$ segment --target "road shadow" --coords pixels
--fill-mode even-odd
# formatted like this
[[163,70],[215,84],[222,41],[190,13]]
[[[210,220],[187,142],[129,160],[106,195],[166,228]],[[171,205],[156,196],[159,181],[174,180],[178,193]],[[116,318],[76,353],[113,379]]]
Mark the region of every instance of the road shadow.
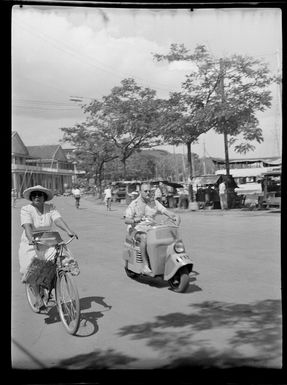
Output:
[[[144,340],[154,351],[158,351],[158,356],[165,359],[166,364],[160,363],[156,365],[150,362],[155,370],[172,369],[174,373],[179,373],[181,377],[186,371],[189,377],[195,374],[197,370],[207,373],[219,373],[212,370],[224,369],[224,375],[233,377],[234,372],[238,378],[246,373],[257,376],[258,370],[267,370],[266,374],[278,370],[270,367],[270,361],[280,359],[281,351],[281,324],[282,320],[281,311],[281,302],[277,300],[265,300],[249,304],[236,304],[214,301],[207,301],[197,304],[190,305],[193,311],[189,314],[179,313],[172,313],[156,317],[155,322],[147,322],[140,324],[126,326],[120,329],[119,336],[124,337],[128,336],[133,339]],[[91,353],[78,355],[71,358],[60,361],[56,368],[65,369],[95,370],[102,369],[121,369],[132,363],[134,368],[142,368],[144,362],[149,360],[144,358],[140,360],[134,357],[123,354],[112,349],[98,350]],[[229,346],[222,345],[212,346],[206,338],[196,339],[198,333],[203,332],[219,333],[220,327],[227,331],[233,327],[235,331],[229,336]],[[240,352],[239,347],[253,345],[258,348],[258,355],[249,354],[248,350]]]
[[120,337],[129,336],[133,339],[139,340],[145,339],[147,345],[158,351],[161,356],[170,357],[170,363],[163,368],[173,368],[191,366],[206,368],[228,368],[244,366],[259,367],[272,366],[277,367],[282,359],[282,325],[281,300],[266,300],[248,304],[236,304],[213,301],[207,301],[197,304],[191,304],[192,310],[191,314],[173,313],[156,317],[156,321],[122,327],[118,333]]
[[[98,297],[92,296],[94,297],[89,297],[81,298],[80,301],[81,316],[80,325],[77,335],[79,337],[87,337],[97,333],[99,329],[97,321],[98,319],[103,317],[105,311],[109,311],[112,307],[105,302],[104,299],[106,297]],[[86,310],[91,309],[93,304],[99,305],[104,308],[104,310],[98,311],[87,312]]]
[[88,370],[98,370],[115,368],[119,367],[123,368],[129,363],[137,360],[137,359],[115,351],[114,349],[108,349],[105,351],[99,350],[86,354],[82,354],[68,359],[62,360],[59,363],[56,367],[56,369],[61,368],[59,369]]
[[[168,282],[169,281],[165,281],[161,276],[151,277],[139,275],[135,280],[139,283],[160,289],[163,288],[167,288],[172,291],[173,291]],[[192,272],[195,274],[189,278],[189,285],[185,292],[180,294],[194,293],[192,292],[202,291],[202,289],[194,283],[196,280],[195,276],[200,274],[196,272]]]
[[[111,307],[104,301],[104,297],[86,297],[80,299],[80,313],[81,311],[80,320],[80,324],[79,329],[76,335],[78,337],[87,337],[92,335],[98,332],[99,328],[98,329],[97,319],[104,317],[103,312],[111,309]],[[46,313],[45,313],[48,317],[44,319],[46,324],[52,324],[61,321],[56,305],[53,305],[47,309]],[[98,311],[86,312],[85,310],[91,309],[93,303],[102,306],[105,310]]]
[[169,286],[168,282],[163,280],[161,277],[152,277],[144,276],[140,275],[135,279],[138,283],[151,286],[159,289],[161,288],[165,288]]

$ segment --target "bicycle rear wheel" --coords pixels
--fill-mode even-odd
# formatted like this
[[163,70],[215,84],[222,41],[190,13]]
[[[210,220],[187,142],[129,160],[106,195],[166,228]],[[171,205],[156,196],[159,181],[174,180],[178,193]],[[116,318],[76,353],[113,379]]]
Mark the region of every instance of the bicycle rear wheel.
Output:
[[56,300],[59,313],[62,322],[64,326],[68,333],[74,335],[77,331],[79,327],[80,321],[80,305],[77,287],[70,273],[66,272],[62,272],[57,276],[56,287]]

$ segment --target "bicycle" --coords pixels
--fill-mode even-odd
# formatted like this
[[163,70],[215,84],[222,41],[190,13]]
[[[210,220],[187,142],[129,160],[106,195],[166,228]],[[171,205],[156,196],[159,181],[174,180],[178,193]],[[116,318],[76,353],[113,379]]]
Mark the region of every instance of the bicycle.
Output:
[[[42,299],[45,307],[48,307],[49,302],[52,300],[52,292],[54,289],[55,295],[55,300],[59,315],[63,325],[67,332],[72,335],[76,334],[78,330],[80,322],[80,305],[78,291],[69,267],[66,266],[62,263],[64,247],[74,240],[76,236],[74,236],[66,242],[63,241],[59,242],[55,241],[56,237],[48,238],[44,238],[40,240],[35,239],[35,245],[54,246],[56,251],[51,261],[41,261],[43,267],[50,268],[50,279],[47,281],[41,274],[41,269],[39,269],[37,281]],[[36,297],[34,291],[32,282],[28,279],[25,286],[28,302],[33,311],[37,313],[41,312],[43,307],[40,307],[35,304]],[[52,244],[47,243],[47,241],[52,241]],[[37,263],[40,263],[38,259]]]

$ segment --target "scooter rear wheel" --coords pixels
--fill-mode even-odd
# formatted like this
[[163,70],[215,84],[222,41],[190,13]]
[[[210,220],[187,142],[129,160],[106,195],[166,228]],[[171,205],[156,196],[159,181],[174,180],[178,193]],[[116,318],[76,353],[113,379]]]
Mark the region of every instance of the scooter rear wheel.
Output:
[[189,272],[187,267],[185,266],[178,271],[177,272],[168,282],[173,291],[180,293],[182,293],[186,291],[189,284]]

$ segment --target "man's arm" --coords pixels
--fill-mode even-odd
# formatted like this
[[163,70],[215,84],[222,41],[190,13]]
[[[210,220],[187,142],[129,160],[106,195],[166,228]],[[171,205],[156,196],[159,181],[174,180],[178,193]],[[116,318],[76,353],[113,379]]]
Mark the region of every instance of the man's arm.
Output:
[[160,213],[165,215],[171,219],[179,225],[180,223],[180,217],[176,214],[166,209],[160,202],[156,201],[157,209],[158,209]]
[[135,212],[133,201],[128,207],[126,210],[125,217],[125,224],[131,225],[139,223],[141,221],[141,217],[136,215],[136,210]]

